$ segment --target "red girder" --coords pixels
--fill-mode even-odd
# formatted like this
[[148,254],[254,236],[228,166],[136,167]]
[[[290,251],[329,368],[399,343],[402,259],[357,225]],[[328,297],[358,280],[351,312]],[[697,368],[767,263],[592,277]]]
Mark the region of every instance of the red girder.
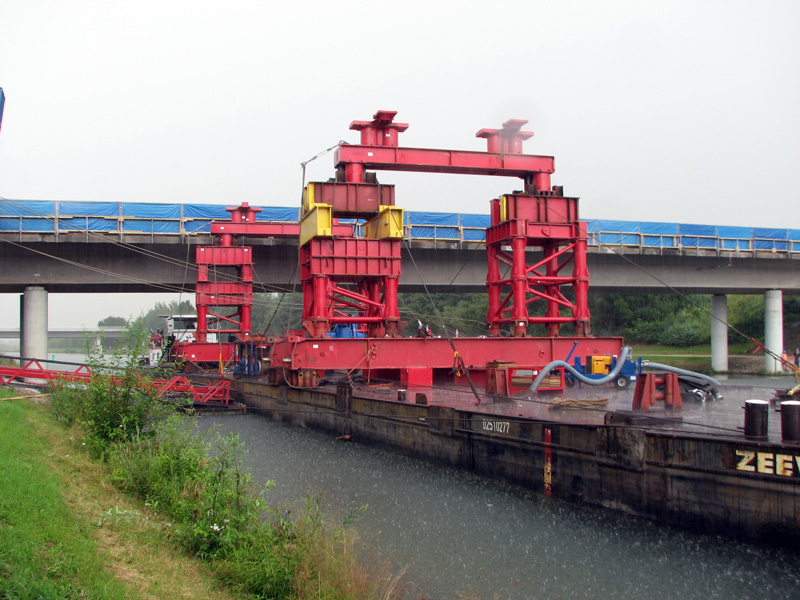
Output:
[[[295,238],[299,237],[300,231],[300,225],[296,223],[261,222],[249,223],[212,222],[211,227],[211,234],[216,236],[227,235],[257,238],[271,237],[280,238],[286,237]],[[349,236],[353,235],[353,225],[334,224],[332,232],[334,236]]]
[[[452,369],[454,362],[454,353],[449,341],[441,338],[386,338],[316,339],[291,336],[277,341],[268,348],[270,361],[273,366],[294,370],[311,369],[317,370],[338,369]],[[529,338],[502,337],[498,338],[459,338],[454,340],[459,355],[469,369],[481,370],[499,357],[509,357],[521,366],[537,369],[556,359],[565,359],[575,342],[579,342],[573,354],[580,356],[593,355],[618,355],[622,346],[622,338],[563,337]]]
[[[136,386],[156,391],[156,396],[161,397],[168,392],[187,393],[191,395],[194,401],[203,403],[211,401],[221,402],[225,404],[229,404],[230,388],[230,380],[221,380],[211,385],[202,385],[194,384],[185,377],[177,375],[170,379],[149,379],[136,375]],[[46,381],[57,386],[67,382],[90,383],[94,375],[86,364],[71,372],[47,369],[43,368],[39,361],[30,361],[21,367],[0,367],[0,383],[6,385],[13,382],[28,383],[32,380]],[[124,380],[120,377],[112,376],[108,378],[112,384],[120,384]]]
[[342,144],[337,148],[334,159],[337,166],[345,166],[351,164],[361,165],[363,169],[480,175],[530,178],[536,173],[550,174],[554,172],[554,157],[544,156],[435,149],[384,147]]

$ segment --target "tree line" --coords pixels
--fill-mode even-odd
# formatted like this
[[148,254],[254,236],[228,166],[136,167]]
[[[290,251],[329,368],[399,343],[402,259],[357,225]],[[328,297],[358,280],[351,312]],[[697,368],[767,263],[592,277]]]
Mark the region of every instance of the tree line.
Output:
[[[595,294],[589,298],[592,335],[604,336],[608,335],[623,336],[628,343],[651,344],[685,347],[707,344],[710,340],[710,295],[651,294],[629,295],[613,293]],[[464,294],[460,293],[414,294],[402,293],[398,299],[402,320],[407,323],[403,336],[414,336],[420,323],[430,328],[434,335],[467,336],[489,335],[486,320],[489,299],[485,293]],[[261,333],[280,335],[282,331],[301,330],[302,294],[298,293],[254,294],[251,321],[254,329]],[[730,295],[728,299],[728,323],[733,329],[728,336],[732,343],[745,341],[749,338],[762,339],[764,330],[764,296]],[[145,329],[156,331],[164,327],[163,315],[194,314],[196,310],[190,301],[158,303],[137,319]],[[787,333],[787,348],[800,343],[796,336],[800,335],[800,298],[785,296],[784,301],[784,323]],[[98,326],[127,324],[126,318],[109,316],[99,321]],[[541,301],[531,304],[531,312],[542,315],[545,307]],[[544,335],[544,327],[535,326],[529,329],[530,335]],[[571,327],[565,325],[562,330],[571,333]]]

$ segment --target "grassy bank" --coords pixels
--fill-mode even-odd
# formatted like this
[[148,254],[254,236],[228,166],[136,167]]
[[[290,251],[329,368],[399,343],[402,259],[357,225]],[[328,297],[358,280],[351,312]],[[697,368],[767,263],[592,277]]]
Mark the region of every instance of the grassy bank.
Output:
[[[111,485],[106,470],[101,464],[91,461],[65,430],[48,418],[46,409],[25,400],[0,400],[0,521],[0,599],[35,599],[204,598],[224,600],[234,597],[218,584],[202,564],[163,542],[162,521],[154,512],[130,500]],[[4,398],[17,391],[0,389]]]
[[146,390],[107,383],[98,377],[87,389],[60,388],[46,407],[22,399],[0,400],[0,581],[0,599],[55,598],[253,598],[337,600],[390,599],[399,596],[398,580],[385,569],[364,570],[356,558],[354,535],[346,527],[325,524],[317,497],[307,497],[306,510],[292,516],[270,509],[241,466],[243,448],[235,436],[204,438],[196,434],[191,421],[177,415]]
[[[634,359],[640,357],[645,360],[663,363],[673,366],[703,373],[712,374],[711,361],[711,345],[707,344],[688,347],[637,344],[633,346]],[[729,373],[758,374],[764,371],[764,360],[763,355],[752,355],[753,345],[750,343],[737,343],[729,345]]]

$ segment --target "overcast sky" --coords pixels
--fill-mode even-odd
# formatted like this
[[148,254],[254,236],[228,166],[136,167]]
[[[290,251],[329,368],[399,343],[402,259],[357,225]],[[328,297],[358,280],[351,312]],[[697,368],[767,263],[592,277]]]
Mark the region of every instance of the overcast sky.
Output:
[[[295,206],[303,184],[299,164],[342,139],[356,144],[359,134],[347,130],[351,120],[368,120],[377,109],[398,110],[398,120],[411,125],[399,138],[402,146],[484,150],[486,146],[474,133],[512,118],[528,119],[535,137],[524,144],[525,153],[556,156],[554,182],[581,199],[581,216],[589,218],[800,228],[800,1],[791,0],[734,1],[619,1],[363,2],[73,1],[5,0],[0,4],[0,84],[7,97],[0,137],[0,197],[20,199],[236,204],[244,200],[258,206]],[[516,179],[379,173],[382,183],[397,183],[397,204],[412,210],[487,213],[489,199],[519,187]],[[156,297],[80,299],[87,326],[115,311],[133,313]],[[50,294],[50,326],[77,326],[74,299]],[[17,326],[17,295],[0,295],[0,328]],[[307,178],[325,180],[334,172],[330,154],[312,163]]]

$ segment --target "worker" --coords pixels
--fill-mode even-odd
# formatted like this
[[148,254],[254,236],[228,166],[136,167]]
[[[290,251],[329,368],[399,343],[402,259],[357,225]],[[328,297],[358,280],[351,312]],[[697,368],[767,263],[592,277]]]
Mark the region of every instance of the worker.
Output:
[[789,361],[788,354],[786,350],[784,349],[781,356],[781,370],[786,371],[791,364]]

